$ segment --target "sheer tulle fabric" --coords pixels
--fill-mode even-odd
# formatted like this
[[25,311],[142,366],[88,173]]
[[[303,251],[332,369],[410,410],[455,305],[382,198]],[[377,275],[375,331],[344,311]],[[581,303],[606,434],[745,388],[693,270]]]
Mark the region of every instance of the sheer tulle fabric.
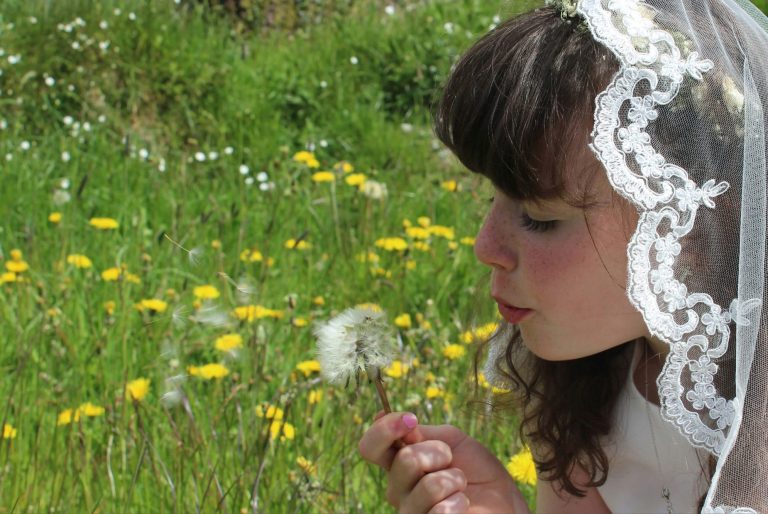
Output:
[[603,164],[614,188],[637,206],[641,217],[627,251],[630,257],[628,294],[653,334],[669,344],[670,352],[658,382],[663,417],[678,428],[694,446],[708,450],[718,460],[703,512],[768,512],[768,322],[763,300],[766,289],[766,123],[768,112],[768,21],[750,3],[724,0],[582,0],[576,5],[594,37],[617,55],[622,66],[611,84],[597,97],[592,148]]

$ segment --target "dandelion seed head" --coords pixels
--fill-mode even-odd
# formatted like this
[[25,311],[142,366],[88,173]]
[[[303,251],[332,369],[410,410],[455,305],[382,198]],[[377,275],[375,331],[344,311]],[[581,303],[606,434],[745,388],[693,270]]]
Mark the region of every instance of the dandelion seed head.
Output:
[[330,384],[346,384],[352,377],[357,378],[358,374],[387,367],[393,359],[393,341],[391,328],[386,321],[386,314],[382,311],[376,311],[369,308],[350,308],[315,329],[314,334],[317,339],[317,355],[321,365],[321,374]]

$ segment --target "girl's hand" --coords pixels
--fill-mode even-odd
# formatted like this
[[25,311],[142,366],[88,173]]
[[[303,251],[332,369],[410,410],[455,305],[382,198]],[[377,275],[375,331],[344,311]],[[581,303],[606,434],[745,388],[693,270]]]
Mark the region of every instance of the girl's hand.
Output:
[[[429,426],[417,426],[416,416],[400,412],[387,414],[379,413],[374,423],[363,436],[359,444],[359,451],[364,459],[383,468],[388,476],[387,501],[403,513],[411,514],[464,513],[476,514],[501,512],[513,514],[530,513],[524,498],[500,461],[478,442],[451,425]],[[406,444],[397,450],[397,439]]]

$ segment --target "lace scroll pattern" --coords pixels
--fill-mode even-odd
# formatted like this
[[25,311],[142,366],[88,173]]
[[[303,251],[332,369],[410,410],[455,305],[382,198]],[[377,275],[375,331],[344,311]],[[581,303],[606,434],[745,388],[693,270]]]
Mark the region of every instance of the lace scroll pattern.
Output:
[[699,208],[715,209],[715,198],[729,188],[728,182],[708,181],[700,185],[691,180],[686,170],[668,161],[655,147],[647,128],[659,118],[659,107],[668,105],[677,95],[684,81],[699,81],[714,67],[713,62],[692,51],[683,53],[671,33],[661,29],[653,20],[655,12],[638,0],[582,0],[577,10],[586,20],[595,39],[613,51],[621,61],[621,69],[606,90],[597,97],[592,148],[605,167],[613,187],[641,209],[639,222],[629,246],[629,296],[634,305],[639,309],[652,333],[670,345],[670,352],[658,381],[663,417],[674,424],[693,444],[720,456],[730,427],[738,427],[741,417],[740,402],[720,396],[713,384],[719,366],[714,362],[728,350],[732,324],[750,324],[748,316],[760,303],[759,299],[744,301],[734,300],[724,309],[708,293],[689,291],[678,272],[681,241],[693,228]]

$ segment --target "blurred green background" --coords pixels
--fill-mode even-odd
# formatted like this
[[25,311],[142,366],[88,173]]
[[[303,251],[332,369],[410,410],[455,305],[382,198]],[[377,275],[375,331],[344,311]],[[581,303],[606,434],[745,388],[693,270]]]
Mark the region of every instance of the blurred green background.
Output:
[[472,358],[476,344],[493,330],[497,317],[487,295],[487,273],[473,260],[472,243],[490,192],[480,179],[466,173],[431,134],[431,113],[441,84],[462,50],[503,19],[540,3],[532,1],[420,0],[83,1],[3,0],[0,23],[0,342],[3,437],[0,443],[0,512],[386,512],[384,474],[359,460],[356,443],[379,409],[372,387],[328,388],[318,378],[311,327],[348,307],[368,302],[384,308],[396,328],[398,355],[384,376],[394,408],[414,411],[423,423],[454,423],[485,443],[507,464],[532,502],[531,474],[520,473],[521,451],[513,417],[486,416],[481,400],[493,391],[472,385]]

